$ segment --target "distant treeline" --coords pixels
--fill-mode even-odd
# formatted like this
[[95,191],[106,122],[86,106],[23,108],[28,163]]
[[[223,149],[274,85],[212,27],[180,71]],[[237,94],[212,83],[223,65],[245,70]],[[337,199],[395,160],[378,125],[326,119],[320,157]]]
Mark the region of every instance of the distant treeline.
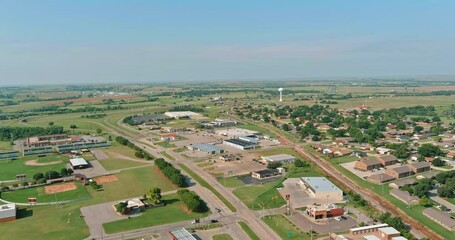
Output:
[[116,139],[117,142],[125,146],[127,146],[135,150],[135,156],[139,158],[144,158],[148,160],[153,160],[155,157],[149,153],[145,151],[131,142],[127,139],[121,136],[117,136]]
[[435,106],[413,106],[415,107],[410,107],[394,108],[386,110],[380,110],[373,112],[373,115],[379,115],[383,114],[399,116],[413,115],[422,116],[436,116]]
[[25,110],[16,112],[8,113],[4,113],[0,114],[0,120],[5,120],[9,119],[22,118],[32,116],[36,116],[44,114],[44,113],[48,115],[59,114],[79,113],[84,112],[102,112],[112,110],[120,110],[126,108],[120,105],[114,106],[110,105],[106,107],[96,107],[88,106],[80,108],[74,109],[66,108],[62,108],[58,106],[52,105],[53,106],[48,106],[37,108],[30,110]]
[[81,95],[76,95],[78,96],[61,97],[47,98],[44,99],[33,96],[22,100],[22,102],[29,102],[46,101],[52,101],[69,100],[77,99],[81,98]]
[[0,140],[3,141],[13,141],[19,139],[35,136],[40,135],[47,135],[60,134],[65,133],[64,128],[61,126],[50,126],[46,128],[40,127],[13,127],[7,126],[5,127],[0,127]]

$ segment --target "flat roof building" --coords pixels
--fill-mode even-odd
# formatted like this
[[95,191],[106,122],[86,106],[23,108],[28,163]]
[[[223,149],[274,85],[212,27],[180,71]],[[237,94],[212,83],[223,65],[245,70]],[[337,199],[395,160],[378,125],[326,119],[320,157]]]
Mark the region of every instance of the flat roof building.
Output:
[[207,153],[208,154],[215,154],[224,153],[224,149],[218,146],[217,146],[210,144],[192,144],[194,145],[189,145],[188,148],[189,149],[194,151],[195,150]]
[[234,138],[232,139],[224,140],[223,143],[224,144],[240,149],[245,150],[250,149],[254,149],[259,144],[252,142],[240,139],[236,139]]
[[378,230],[380,238],[380,239],[385,240],[390,240],[394,237],[399,237],[401,235],[399,231],[392,227],[382,227],[384,228],[379,228]]
[[83,169],[89,167],[89,163],[83,158],[73,158],[75,159],[70,159],[70,164],[73,169]]
[[302,186],[305,190],[309,191],[311,196],[319,199],[329,201],[334,202],[338,202],[343,200],[343,191],[331,182],[325,177],[303,177],[300,178]]
[[168,116],[168,117],[177,119],[182,118],[188,117],[190,118],[199,117],[203,116],[201,114],[190,111],[173,111],[171,112],[165,112],[164,115]]
[[427,162],[418,162],[414,163],[408,164],[409,167],[415,174],[425,172],[430,170],[431,168],[431,163]]
[[173,240],[196,240],[196,239],[189,231],[184,228],[180,228],[182,229],[177,229],[169,231],[169,233]]
[[275,162],[286,163],[290,163],[294,162],[296,158],[294,156],[287,154],[276,154],[278,155],[264,156],[263,155],[262,159],[268,162]]
[[253,172],[251,174],[252,177],[258,179],[262,179],[270,177],[273,177],[279,175],[280,173],[278,169],[263,169],[265,170],[261,170]]
[[12,203],[10,204],[0,205],[0,222],[3,222],[12,221],[16,220],[16,204]]

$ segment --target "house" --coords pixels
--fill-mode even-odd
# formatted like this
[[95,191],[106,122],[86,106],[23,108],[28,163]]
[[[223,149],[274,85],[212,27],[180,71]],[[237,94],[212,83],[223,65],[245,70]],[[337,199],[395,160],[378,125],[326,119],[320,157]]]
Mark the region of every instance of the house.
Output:
[[136,214],[145,209],[145,204],[138,198],[133,198],[135,199],[130,199],[126,201],[127,205],[126,206],[125,213],[128,214]]
[[294,156],[287,154],[279,154],[275,155],[267,156],[262,157],[262,159],[268,162],[279,162],[283,164],[288,164],[294,162],[296,158]]
[[172,141],[177,139],[177,135],[173,134],[168,134],[170,135],[165,135],[161,136],[161,140],[164,141]]
[[258,179],[262,179],[279,175],[279,170],[275,169],[263,169],[265,170],[261,170],[253,172],[251,174],[252,177]]
[[383,155],[385,156],[380,156],[376,159],[384,166],[389,166],[395,164],[399,162],[398,158],[394,157],[396,156],[390,155]]
[[411,176],[413,173],[409,167],[410,166],[401,166],[394,168],[390,168],[386,169],[384,173],[393,177],[393,178],[398,179],[406,177]]
[[368,154],[366,152],[360,151],[352,151],[350,155],[355,157],[362,158],[367,157]]
[[189,145],[187,148],[194,151],[195,150],[207,153],[208,154],[215,154],[224,153],[224,149],[220,147],[210,144],[192,144],[194,145]]
[[323,205],[319,204],[310,204],[312,205],[307,205],[306,208],[305,213],[309,216],[315,220],[320,219],[325,219],[334,217],[341,216],[344,214],[344,209],[334,204]]
[[455,230],[455,219],[453,219],[449,213],[440,211],[433,208],[427,208],[423,210],[423,215],[424,215],[437,223],[447,229],[451,231]]
[[399,189],[407,185],[413,185],[417,183],[417,181],[415,179],[410,178],[406,179],[398,180],[394,182],[389,184],[389,186],[395,189]]
[[0,205],[0,222],[4,222],[17,220],[16,219],[16,204],[14,203],[9,203],[11,204]]
[[326,131],[330,129],[331,127],[327,125],[323,124],[318,126],[317,125],[317,129],[321,131]]
[[375,169],[378,169],[382,167],[382,164],[377,160],[373,158],[369,159],[364,159],[356,161],[354,168],[363,171],[367,171]]
[[317,144],[312,144],[311,147],[315,150],[319,152],[323,151],[325,149],[330,148],[329,146],[321,144],[315,143]]
[[391,149],[386,148],[382,147],[379,147],[374,150],[379,154],[384,155],[389,155],[391,153]]
[[234,138],[232,139],[224,140],[223,143],[224,144],[240,149],[245,150],[249,149],[253,149],[257,147],[258,145],[258,144],[253,142],[240,139]]
[[412,163],[407,165],[411,170],[415,174],[425,172],[430,170],[431,168],[431,163],[427,162],[415,162],[417,163]]
[[390,192],[390,194],[399,200],[409,205],[415,205],[419,204],[420,197],[410,195],[409,192],[400,190],[398,189],[392,189]]
[[308,191],[313,198],[324,199],[335,201],[343,201],[343,191],[332,183],[327,178],[323,177],[302,177],[300,179],[301,185],[303,189]]
[[69,161],[72,168],[73,169],[82,169],[87,168],[89,167],[89,163],[83,158],[73,158],[75,159],[70,159]]
[[346,149],[334,148],[332,149],[333,155],[338,156],[345,156],[350,155],[351,151]]

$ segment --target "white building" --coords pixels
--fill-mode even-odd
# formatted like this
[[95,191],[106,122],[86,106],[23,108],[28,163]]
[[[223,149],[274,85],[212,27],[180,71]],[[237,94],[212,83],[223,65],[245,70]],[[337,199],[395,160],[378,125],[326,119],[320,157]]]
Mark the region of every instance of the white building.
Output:
[[311,197],[330,202],[338,202],[343,201],[343,191],[331,182],[325,177],[304,177],[300,178],[303,189],[308,191]]
[[201,114],[190,111],[174,111],[172,112],[165,112],[164,115],[168,116],[168,117],[177,119],[187,117],[192,118],[196,117],[200,117],[202,116]]
[[276,154],[278,155],[264,156],[263,155],[262,159],[268,162],[279,162],[284,164],[291,163],[295,161],[295,157],[291,155],[287,154]]
[[12,203],[10,204],[0,205],[0,222],[13,221],[16,219],[16,204]]

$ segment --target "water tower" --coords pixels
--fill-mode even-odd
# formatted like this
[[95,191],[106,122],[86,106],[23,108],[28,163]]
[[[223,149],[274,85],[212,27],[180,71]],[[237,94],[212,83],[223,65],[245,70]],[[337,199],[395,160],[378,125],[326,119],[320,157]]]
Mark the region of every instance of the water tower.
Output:
[[278,90],[280,94],[280,98],[279,101],[282,102],[283,101],[282,94],[283,88],[279,88]]

